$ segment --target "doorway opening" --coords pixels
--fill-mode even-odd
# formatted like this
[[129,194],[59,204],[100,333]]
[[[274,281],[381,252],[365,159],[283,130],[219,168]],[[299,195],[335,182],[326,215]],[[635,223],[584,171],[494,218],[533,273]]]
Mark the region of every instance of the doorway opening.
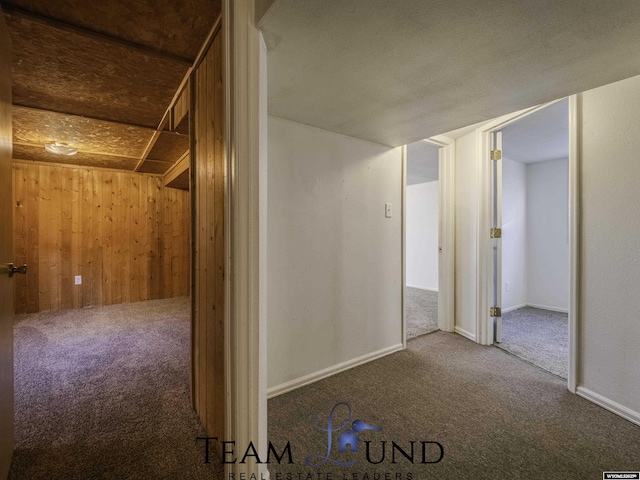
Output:
[[406,202],[406,233],[405,237],[406,259],[405,307],[406,311],[406,338],[409,339],[436,331],[438,327],[439,219],[439,147],[426,141],[420,141],[407,145]]
[[492,154],[493,180],[493,209],[494,224],[492,230],[494,263],[493,302],[500,310],[494,320],[494,345],[563,378],[568,379],[569,357],[570,246],[569,198],[569,99],[564,99],[523,117],[493,133],[494,152],[500,151],[501,155]]
[[454,332],[454,277],[455,243],[454,209],[455,141],[447,136],[439,135],[407,145],[404,150],[403,199],[403,274],[403,344],[409,339],[439,330]]

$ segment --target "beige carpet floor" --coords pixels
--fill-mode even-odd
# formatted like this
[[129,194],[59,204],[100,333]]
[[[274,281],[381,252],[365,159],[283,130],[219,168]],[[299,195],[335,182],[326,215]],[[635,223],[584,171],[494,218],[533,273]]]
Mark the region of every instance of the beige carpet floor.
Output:
[[[269,400],[269,439],[277,445],[292,444],[296,465],[271,465],[272,478],[288,473],[303,478],[342,480],[345,473],[350,480],[381,479],[431,479],[573,479],[602,478],[602,471],[612,469],[637,471],[640,467],[640,428],[568,392],[563,380],[500,350],[477,345],[457,335],[440,332],[410,340],[408,350],[400,352]],[[188,389],[188,301],[181,299],[21,317],[16,320],[16,408],[17,446],[10,479],[171,479],[222,478],[220,464],[203,465],[202,448],[194,438],[204,434],[190,405]],[[327,453],[327,434],[314,427],[315,418],[322,424],[332,406],[341,401],[350,404],[353,417],[383,430],[360,432],[361,440],[371,442],[373,460],[378,460],[382,441],[386,441],[387,458],[377,466],[366,462],[364,444],[356,454],[331,452],[331,457],[358,460],[351,468],[330,464],[315,468],[304,465],[307,455]],[[445,452],[441,462],[429,465],[412,464],[398,454],[396,463],[390,462],[392,440],[407,450],[411,441],[440,441]]]
[[406,310],[407,332],[407,339],[414,338],[426,334],[431,333],[438,330],[438,293],[421,289],[406,287]]
[[503,314],[502,320],[502,342],[495,345],[562,378],[567,379],[569,354],[568,350],[568,314],[556,312],[529,307],[525,307]]
[[[456,334],[438,332],[408,341],[408,349],[269,400],[269,437],[277,446],[291,441],[296,465],[273,465],[271,473],[291,474],[293,478],[316,478],[317,473],[331,473],[334,480],[387,478],[407,480],[410,472],[412,480],[483,479],[577,480],[602,479],[604,470],[623,470],[638,471],[640,467],[640,427],[633,424],[567,391],[565,381],[497,348],[480,346]],[[305,458],[310,454],[326,455],[328,434],[314,426],[315,418],[326,429],[330,409],[338,402],[347,402],[352,410],[351,420],[360,419],[383,430],[360,432],[360,450],[356,453],[338,452],[338,432],[334,432],[331,458],[356,459],[356,464],[348,468],[326,462],[322,467],[306,467]],[[412,441],[439,441],[444,449],[444,458],[437,464],[411,464],[398,453],[394,464],[390,461],[392,441],[408,450]],[[386,459],[376,466],[367,462],[364,441],[371,441],[372,461],[380,460],[381,441],[386,441]],[[346,411],[343,407],[334,424],[337,429],[346,418]],[[420,442],[416,446],[416,458],[420,459]]]
[[188,298],[178,298],[96,308],[45,313],[16,317],[15,328],[16,447],[9,479],[189,479],[222,478],[220,463],[204,464],[203,448],[195,439],[205,434],[191,406],[189,387],[190,311]]

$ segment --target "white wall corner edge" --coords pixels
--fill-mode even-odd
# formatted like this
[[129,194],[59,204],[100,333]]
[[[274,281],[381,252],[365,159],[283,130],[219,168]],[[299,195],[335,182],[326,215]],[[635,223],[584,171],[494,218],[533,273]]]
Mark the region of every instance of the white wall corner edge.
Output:
[[635,424],[640,426],[640,413],[634,411],[620,404],[609,399],[582,386],[578,386],[576,390],[576,394],[589,401]]
[[562,313],[568,313],[568,309],[566,308],[562,308],[549,306],[534,304],[528,303],[526,306],[539,309],[544,310]]
[[522,305],[518,305],[502,309],[502,314],[506,313],[520,309],[528,306],[527,304],[520,304]]
[[476,342],[476,335],[458,326],[454,327],[454,332],[474,342]]
[[411,288],[434,292],[439,292],[439,290],[438,288],[426,287],[422,286],[412,285],[407,284],[406,287]]
[[568,313],[568,309],[541,305],[535,304],[526,303],[526,304],[517,305],[515,306],[502,309],[502,313],[508,313],[522,308],[529,307],[549,311],[563,313]]
[[306,385],[311,384],[339,373],[364,364],[402,350],[406,347],[400,343],[364,355],[321,370],[273,387],[269,388],[267,392],[267,398],[272,398],[289,392]]

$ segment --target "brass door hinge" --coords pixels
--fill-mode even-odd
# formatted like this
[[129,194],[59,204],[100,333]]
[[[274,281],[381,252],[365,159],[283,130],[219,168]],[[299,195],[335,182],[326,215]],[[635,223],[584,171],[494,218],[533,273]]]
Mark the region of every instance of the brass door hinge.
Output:
[[501,238],[501,233],[502,235],[501,228],[492,228],[490,232],[490,238]]
[[500,150],[492,150],[491,153],[491,159],[497,161],[502,159],[502,151]]
[[490,316],[493,317],[501,317],[501,308],[499,307],[491,307],[490,310]]

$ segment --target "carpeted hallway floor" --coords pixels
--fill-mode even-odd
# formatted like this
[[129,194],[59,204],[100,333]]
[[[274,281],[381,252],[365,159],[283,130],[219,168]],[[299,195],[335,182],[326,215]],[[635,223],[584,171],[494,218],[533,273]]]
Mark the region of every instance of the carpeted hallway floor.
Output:
[[407,332],[407,340],[418,336],[433,332],[438,330],[438,293],[416,288],[406,287],[406,310]]
[[[291,473],[294,478],[315,478],[320,471],[324,480],[331,471],[333,479],[360,479],[387,478],[407,480],[410,472],[413,480],[440,479],[556,479],[569,480],[600,479],[604,470],[623,470],[638,471],[640,467],[640,427],[629,422],[567,391],[565,381],[499,349],[480,346],[458,335],[441,332],[410,340],[407,349],[269,400],[269,439],[279,447],[290,440],[296,465],[271,465],[271,479],[276,472]],[[327,455],[327,433],[314,427],[314,419],[318,414],[318,424],[326,429],[330,409],[338,402],[348,402],[352,409],[352,420],[361,419],[369,425],[382,427],[382,431],[365,431],[359,434],[361,440],[359,453],[339,453],[335,442],[331,448],[331,459],[356,459],[355,466],[343,467],[328,462],[320,467],[306,467],[305,458],[311,454]],[[442,462],[421,465],[421,440],[441,442],[444,451]],[[408,451],[412,440],[417,441],[414,465],[398,453],[395,465],[391,461],[391,440]],[[365,441],[371,441],[371,461],[380,460],[382,440],[386,441],[386,459],[378,465],[367,463]],[[332,428],[338,428],[347,415],[342,406]],[[437,451],[428,449],[428,460],[437,458]],[[337,441],[338,431],[331,437]]]
[[503,314],[502,320],[502,342],[495,345],[515,355],[563,378],[566,379],[568,374],[568,314],[556,312],[529,307],[525,307]]
[[203,464],[203,446],[195,440],[204,433],[191,406],[189,390],[190,310],[188,297],[97,308],[46,313],[16,317],[15,336],[16,448],[9,479],[179,479],[223,478],[220,463]]
[[[637,471],[640,467],[640,428],[566,391],[565,381],[496,348],[481,347],[457,335],[440,332],[410,340],[408,350],[400,352],[269,400],[269,439],[278,447],[290,440],[297,465],[270,465],[273,480],[278,472],[312,473],[315,480],[318,473],[336,472],[332,480],[342,480],[346,471],[350,480],[374,479],[373,473],[390,473],[393,479],[411,480],[437,479],[573,479],[602,478],[602,471],[612,469]],[[220,464],[203,465],[202,447],[194,438],[204,434],[190,405],[188,387],[189,300],[178,299],[18,317],[15,325],[17,444],[10,479],[178,479],[223,478]],[[379,460],[380,440],[387,440],[387,459],[376,465],[366,462],[363,443],[358,454],[341,454],[358,462],[350,468],[329,464],[316,468],[304,466],[306,455],[327,453],[327,435],[313,426],[316,414],[322,424],[332,406],[341,401],[350,403],[354,417],[383,430],[360,432],[360,439],[372,441],[372,460]],[[390,462],[392,440],[407,450],[411,441],[439,441],[445,450],[442,462],[429,465],[411,464],[398,453],[396,465]]]

